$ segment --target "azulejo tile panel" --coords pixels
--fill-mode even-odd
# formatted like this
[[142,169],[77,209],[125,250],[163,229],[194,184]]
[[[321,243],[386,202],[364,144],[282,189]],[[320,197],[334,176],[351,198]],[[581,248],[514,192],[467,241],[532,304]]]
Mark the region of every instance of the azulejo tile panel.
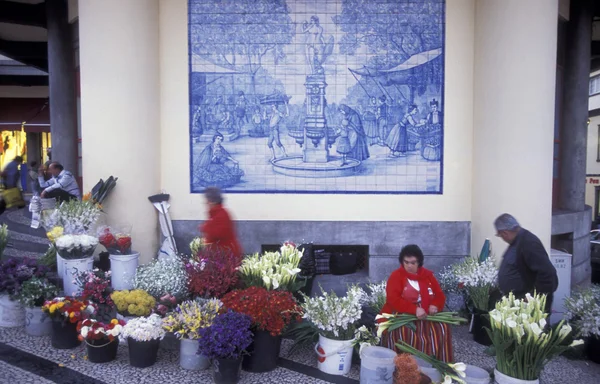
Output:
[[201,193],[206,186],[218,186],[230,193],[386,193],[441,194],[443,189],[444,71],[445,0],[189,0],[190,158],[191,193]]

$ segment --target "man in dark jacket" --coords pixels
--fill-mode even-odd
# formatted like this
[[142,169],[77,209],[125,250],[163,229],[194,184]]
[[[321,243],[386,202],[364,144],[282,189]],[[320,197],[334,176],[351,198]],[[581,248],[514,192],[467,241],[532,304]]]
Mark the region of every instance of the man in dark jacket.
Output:
[[550,313],[553,299],[553,294],[558,286],[558,278],[556,270],[552,264],[543,245],[538,237],[520,226],[516,219],[511,215],[506,213],[499,216],[494,222],[498,237],[502,238],[509,246],[503,257],[498,276],[499,288],[504,295],[512,292],[519,298],[523,298],[527,292],[533,295],[534,291],[547,295],[545,312]]

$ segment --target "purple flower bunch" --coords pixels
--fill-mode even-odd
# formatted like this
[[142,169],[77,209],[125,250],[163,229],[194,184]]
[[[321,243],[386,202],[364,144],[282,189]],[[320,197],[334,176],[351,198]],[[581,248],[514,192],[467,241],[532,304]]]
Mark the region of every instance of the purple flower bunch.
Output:
[[213,321],[212,325],[208,327],[200,329],[199,332],[201,342],[197,353],[211,359],[235,359],[239,358],[246,352],[246,348],[251,344],[253,335],[250,329],[252,322],[251,318],[247,315],[231,311],[229,311],[217,316]]
[[43,278],[48,271],[47,267],[39,264],[36,260],[27,258],[20,259],[14,258],[10,258],[0,263],[0,293],[8,293],[12,297],[19,293],[22,284],[33,277]]

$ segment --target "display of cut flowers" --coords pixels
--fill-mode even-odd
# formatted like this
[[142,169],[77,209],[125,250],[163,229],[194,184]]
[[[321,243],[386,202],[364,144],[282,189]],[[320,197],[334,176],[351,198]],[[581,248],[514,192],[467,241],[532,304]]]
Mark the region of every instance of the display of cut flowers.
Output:
[[125,321],[116,319],[112,319],[107,324],[93,319],[86,319],[78,323],[77,328],[79,335],[78,337],[80,341],[84,341],[89,344],[94,345],[101,345],[112,341],[122,333]]
[[379,346],[381,338],[375,334],[375,333],[364,325],[358,328],[357,328],[355,332],[353,346],[358,349],[359,354],[365,346]]
[[98,243],[98,238],[85,234],[78,234],[76,235],[62,235],[56,239],[55,246],[60,256],[64,259],[80,259],[92,256]]
[[364,291],[356,286],[350,286],[345,297],[339,297],[333,292],[324,292],[321,287],[322,295],[317,297],[309,297],[303,294],[304,301],[301,305],[304,312],[303,318],[310,322],[312,325],[318,329],[320,334],[330,339],[339,340],[349,340],[353,339],[357,325],[362,313],[362,303],[364,299]]
[[199,338],[203,340],[199,345],[198,354],[202,355],[210,359],[237,359],[246,353],[246,350],[252,342],[252,333],[250,329],[252,321],[247,315],[231,311],[228,311],[215,317],[211,326],[199,330]]
[[537,380],[546,363],[573,346],[584,344],[581,340],[572,341],[572,327],[562,321],[557,326],[550,328],[546,328],[548,314],[544,312],[546,301],[546,295],[540,294],[531,295],[527,294],[524,300],[516,299],[514,295],[510,294],[497,303],[495,309],[489,312],[491,327],[487,331],[494,346],[496,354],[496,369],[506,375],[521,380]]
[[600,336],[600,285],[593,285],[587,288],[582,288],[573,292],[570,297],[568,297],[564,300],[564,304],[567,311],[567,317],[570,324],[572,324],[582,337]]
[[188,295],[188,274],[184,263],[180,260],[176,258],[160,259],[145,265],[138,267],[134,280],[134,288],[144,290],[154,297],[159,298],[168,293],[181,300]]
[[269,291],[261,287],[251,287],[243,290],[235,290],[225,295],[222,299],[223,305],[227,308],[240,313],[246,314],[251,318],[253,329],[269,332],[273,336],[280,336],[284,330],[293,320],[301,321],[302,309],[298,304],[290,292],[282,291]]
[[93,201],[87,200],[88,201],[74,199],[63,202],[53,211],[43,211],[42,223],[44,227],[49,231],[56,227],[62,227],[65,234],[79,234],[88,233],[96,224],[101,212],[101,207]]
[[0,262],[0,293],[7,293],[12,300],[19,294],[22,284],[33,277],[44,277],[48,271],[48,268],[40,264],[35,260],[27,258],[10,258]]
[[141,317],[135,318],[127,322],[123,328],[122,333],[122,338],[130,338],[136,341],[144,341],[159,340],[164,338],[166,332],[164,331],[161,317],[156,314],[153,314],[147,317]]
[[81,301],[69,296],[65,297],[57,297],[51,300],[45,302],[42,308],[43,312],[47,313],[50,318],[56,319],[60,319],[65,322],[76,323],[89,317],[95,313],[95,306],[90,302],[85,300]]
[[386,293],[387,281],[383,281],[380,283],[370,283],[366,285],[367,290],[364,294],[364,304],[370,308],[376,313],[380,313],[386,301],[387,294]]
[[197,255],[200,250],[205,247],[205,240],[204,238],[196,237],[191,241],[189,245],[192,255]]
[[397,349],[401,351],[415,356],[432,365],[432,367],[438,371],[444,379],[443,384],[451,384],[454,382],[465,384],[464,378],[466,377],[466,364],[461,362],[455,363],[446,363],[436,359],[434,357],[430,356],[423,352],[418,350],[401,340],[399,340],[396,344]]
[[178,339],[187,339],[196,340],[200,338],[200,330],[211,325],[215,317],[217,316],[223,305],[221,301],[217,299],[212,299],[208,300],[185,301],[180,304],[163,319],[163,328],[168,332],[172,332]]
[[257,286],[275,290],[296,291],[302,286],[303,282],[296,284],[296,277],[302,271],[298,266],[303,254],[292,242],[285,242],[278,252],[267,252],[261,255],[258,253],[247,257],[243,260],[240,272],[242,280],[246,286]]
[[64,233],[64,228],[61,226],[56,226],[46,233],[47,237],[51,243],[55,243],[57,239],[63,235]]
[[229,252],[218,247],[207,247],[202,249],[195,255],[194,254],[186,265],[186,269],[189,277],[189,292],[194,296],[209,298],[220,298],[232,289],[237,286],[239,279],[239,274],[238,270],[241,264],[241,259]]
[[58,293],[58,289],[55,285],[51,283],[45,278],[32,277],[32,278],[24,282],[21,286],[19,293],[15,295],[15,299],[25,306],[30,308],[41,307],[45,301],[54,298]]
[[125,316],[149,316],[156,304],[154,297],[143,290],[123,290],[121,291],[116,291],[111,294],[111,299],[115,304],[119,313]]
[[125,255],[132,254],[131,245],[132,247],[132,238],[129,230],[124,230],[118,229],[115,227],[103,226],[99,228],[97,233],[100,244],[104,246],[109,253],[115,255]]
[[96,268],[91,271],[84,271],[78,274],[75,280],[80,290],[80,296],[82,299],[92,301],[97,307],[96,316],[105,321],[110,321],[115,314],[115,304],[111,297],[113,291],[110,278],[110,271],[105,272]]
[[463,261],[452,266],[452,270],[459,282],[458,286],[465,289],[473,304],[479,311],[487,312],[490,310],[489,303],[491,292],[497,285],[497,280],[498,270],[495,259],[491,254],[488,258],[481,262],[475,257],[468,257]]
[[[377,334],[380,338],[385,330],[386,331],[390,332],[403,326],[407,326],[416,331],[415,321],[419,321],[416,315],[405,313],[392,314],[384,313],[376,316],[375,321],[384,320],[377,323]],[[467,320],[458,316],[458,313],[452,312],[437,312],[439,313],[427,315],[426,321],[444,323],[453,325],[457,325],[468,322]]]
[[162,317],[163,317],[168,313],[172,311],[177,305],[177,298],[172,295],[167,293],[158,299],[156,306],[153,311],[153,313],[156,313]]

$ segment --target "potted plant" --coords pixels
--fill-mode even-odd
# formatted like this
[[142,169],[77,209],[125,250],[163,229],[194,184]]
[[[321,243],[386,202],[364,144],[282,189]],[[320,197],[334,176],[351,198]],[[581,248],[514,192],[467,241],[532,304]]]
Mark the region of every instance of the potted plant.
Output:
[[178,300],[184,299],[188,294],[188,275],[186,271],[185,264],[180,260],[176,258],[171,258],[167,259],[160,259],[145,265],[138,267],[134,280],[134,289],[139,290],[144,290],[155,298],[159,298],[168,293],[174,296]]
[[197,254],[192,256],[186,264],[186,268],[189,278],[189,292],[194,296],[208,298],[220,298],[238,285],[240,276],[238,270],[241,264],[241,259],[230,252],[219,247],[206,247],[200,249]]
[[104,363],[112,361],[116,358],[119,342],[118,337],[121,333],[125,324],[123,320],[112,319],[106,324],[93,319],[85,319],[79,322],[77,328],[79,332],[79,340],[85,342],[89,361],[95,363]]
[[141,317],[135,318],[127,322],[123,328],[122,335],[127,341],[129,352],[129,357],[130,365],[134,367],[143,368],[151,366],[156,362],[160,340],[165,336],[165,332],[162,326],[162,319],[156,314],[152,314],[147,317]]
[[496,287],[498,271],[494,257],[490,255],[488,258],[480,262],[478,258],[473,257],[469,257],[460,263],[454,264],[452,268],[453,272],[458,279],[460,288],[464,288],[473,306],[472,313],[472,327],[473,339],[478,343],[484,345],[491,345],[491,341],[485,330],[486,327],[489,328],[489,322],[490,299]]
[[24,282],[34,277],[44,277],[48,268],[39,265],[36,261],[28,258],[20,259],[14,258],[10,258],[0,263],[0,327],[12,327],[23,326],[25,323],[25,308],[16,298],[20,291]]
[[156,301],[153,296],[147,293],[146,291],[138,289],[139,290],[132,290],[114,291],[110,296],[112,301],[115,303],[118,313],[127,317],[134,317],[147,316],[151,314],[153,309],[156,305]]
[[209,362],[208,358],[197,353],[199,345],[200,335],[200,330],[211,325],[214,319],[222,307],[222,303],[217,299],[206,300],[204,299],[199,299],[195,301],[185,301],[179,305],[163,319],[163,327],[166,331],[171,332],[181,341],[180,346],[180,366],[185,369],[192,370],[198,370],[205,369],[209,366]]
[[46,336],[51,334],[52,330],[51,322],[48,316],[42,311],[42,307],[45,301],[55,297],[58,293],[58,288],[53,284],[44,278],[33,277],[24,282],[19,292],[15,297],[25,308],[25,329],[26,333],[32,336]]
[[95,311],[93,304],[87,301],[81,301],[71,297],[57,297],[45,302],[42,308],[43,312],[47,314],[52,320],[52,326],[51,343],[54,348],[61,349],[69,349],[77,347],[81,342],[78,338],[77,323],[91,316]]
[[532,297],[529,293],[523,300],[516,299],[511,293],[502,299],[490,313],[491,328],[487,330],[495,348],[496,356],[495,380],[498,384],[539,383],[539,377],[546,363],[572,346],[583,344],[581,340],[570,342],[572,335],[572,327],[562,321],[555,327],[547,327],[547,315],[544,311],[546,299],[546,295],[536,294]]
[[310,298],[304,295],[304,301],[301,305],[304,312],[303,317],[313,325],[319,332],[319,341],[315,348],[318,358],[318,368],[323,372],[336,375],[344,375],[349,372],[352,362],[352,354],[355,332],[362,313],[362,301],[365,293],[355,285],[348,289],[346,297],[339,297],[333,292],[328,293],[323,291],[321,296]]
[[600,364],[600,286],[595,285],[572,292],[571,296],[566,298],[564,302],[567,313],[568,320],[585,340],[585,345],[588,358],[594,362]]
[[109,323],[116,315],[116,307],[114,302],[111,297],[113,291],[111,285],[111,276],[110,272],[105,272],[99,269],[95,269],[91,271],[84,271],[79,274],[76,279],[79,294],[82,299],[92,301],[96,306],[95,318]]
[[298,283],[296,281],[297,275],[302,271],[298,267],[303,254],[302,251],[298,250],[293,243],[287,242],[282,245],[279,252],[267,252],[261,255],[257,253],[246,257],[242,262],[240,269],[241,278],[246,287],[252,286],[263,287],[269,290],[281,290],[294,292],[301,288],[305,281]]
[[252,341],[252,333],[250,329],[253,321],[247,315],[231,311],[228,311],[215,317],[212,324],[208,327],[202,328],[199,332],[202,341],[199,345],[198,353],[212,360],[213,373],[213,379],[216,384],[225,384],[238,383],[241,369],[242,358]]
[[249,355],[245,356],[242,365],[243,369],[253,372],[267,372],[276,368],[281,346],[282,334],[286,327],[294,320],[301,321],[302,310],[290,292],[280,291],[269,291],[261,287],[251,287],[244,290],[235,290],[225,295],[222,300],[225,307],[234,311],[248,315],[252,321],[253,341],[248,349]]
[[66,295],[71,296],[77,295],[79,288],[76,281],[78,274],[84,271],[89,271],[93,269],[93,254],[99,241],[96,237],[85,234],[64,234],[56,240],[55,246],[60,257],[60,261],[58,267],[62,271],[63,285],[63,289]]
[[131,229],[128,225],[127,229],[119,229],[115,227],[104,226],[99,228],[98,233],[99,243],[104,246],[109,254],[111,273],[112,271],[112,287],[116,290],[125,290],[132,289],[135,275],[139,262],[139,252],[132,251],[132,244]]

